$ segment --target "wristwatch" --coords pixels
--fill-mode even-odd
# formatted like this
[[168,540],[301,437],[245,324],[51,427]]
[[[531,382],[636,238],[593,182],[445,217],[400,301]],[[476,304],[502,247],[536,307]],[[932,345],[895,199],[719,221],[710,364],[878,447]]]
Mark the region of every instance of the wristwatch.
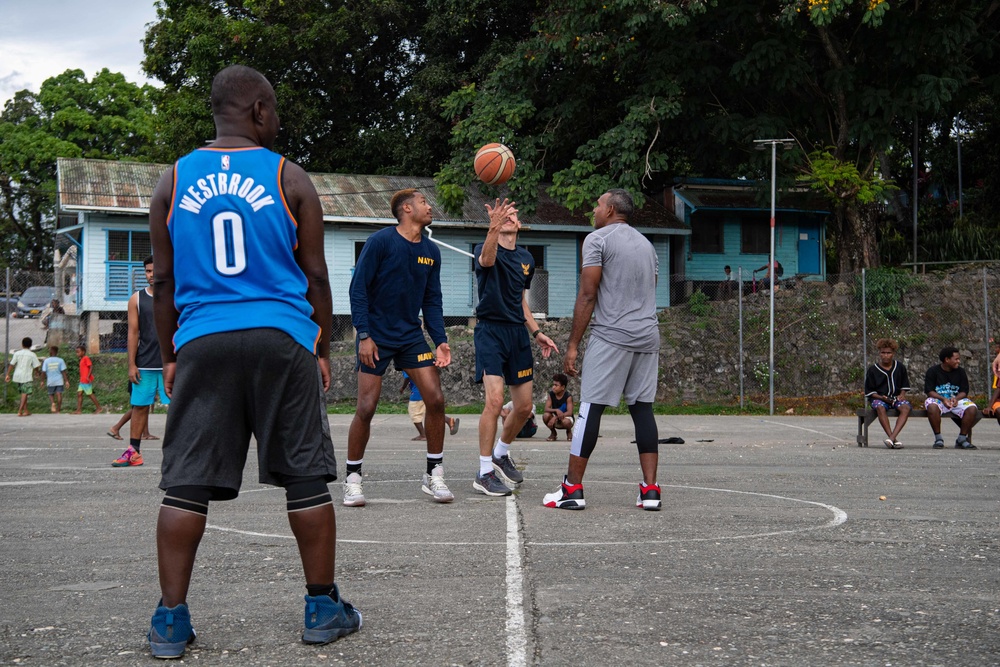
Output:
[[359,331],[358,336],[359,341],[369,339],[370,335],[366,332],[360,332]]

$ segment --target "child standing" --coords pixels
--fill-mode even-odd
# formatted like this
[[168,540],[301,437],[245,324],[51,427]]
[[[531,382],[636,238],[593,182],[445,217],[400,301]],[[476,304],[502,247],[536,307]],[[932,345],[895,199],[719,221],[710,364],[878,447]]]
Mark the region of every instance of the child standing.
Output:
[[86,355],[86,351],[84,345],[79,345],[75,350],[80,362],[80,382],[78,388],[78,403],[77,408],[74,414],[80,414],[82,410],[83,398],[84,394],[90,397],[95,406],[95,414],[101,413],[101,406],[93,392],[93,384],[94,378],[92,370],[93,365],[91,359]]
[[58,346],[49,346],[50,355],[42,364],[42,371],[46,374],[47,382],[47,389],[51,404],[50,409],[53,414],[61,412],[64,389],[69,387],[66,362],[58,356]]
[[18,412],[18,416],[27,416],[31,414],[28,408],[28,397],[33,391],[33,381],[35,373],[41,364],[35,353],[31,351],[32,341],[31,337],[25,337],[22,341],[22,349],[17,351],[12,355],[5,378],[5,382],[12,382],[11,374],[20,394],[20,400]]
[[[418,388],[412,381],[406,371],[402,371],[403,381],[400,391],[402,394],[409,388],[410,394],[408,405],[408,413],[418,433],[419,434],[410,440],[415,441],[426,441],[426,432],[424,426],[424,422],[426,410],[423,400]],[[445,415],[445,421],[450,430],[450,434],[453,435],[457,433],[459,426],[460,418],[452,418]]]

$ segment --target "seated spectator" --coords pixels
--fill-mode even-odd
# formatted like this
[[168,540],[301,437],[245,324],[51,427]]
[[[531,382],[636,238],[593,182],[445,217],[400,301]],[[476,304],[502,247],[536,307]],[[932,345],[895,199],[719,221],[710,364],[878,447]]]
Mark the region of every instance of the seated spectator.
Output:
[[[535,406],[533,402],[531,406],[531,411],[528,418],[518,433],[516,437],[521,438],[530,438],[537,432],[537,428]],[[513,401],[510,401],[502,406],[500,414],[502,424],[513,410]]]
[[543,423],[551,430],[547,441],[555,441],[557,437],[556,429],[565,429],[567,433],[566,440],[573,440],[574,409],[573,396],[567,390],[568,377],[564,374],[558,373],[553,376],[552,390],[548,394],[543,415]]
[[[770,265],[766,263],[765,265],[755,270],[754,273],[762,271],[767,271],[761,282],[760,291],[765,291],[772,284]],[[783,275],[783,267],[779,261],[775,258],[774,263],[774,276],[776,277],[775,284]]]
[[[899,441],[899,436],[910,414],[911,405],[906,398],[906,392],[910,389],[907,368],[894,358],[898,345],[894,339],[885,338],[877,341],[876,346],[879,352],[879,361],[868,368],[865,378],[865,395],[872,409],[876,411],[879,422],[888,437],[882,441],[888,449],[903,448],[903,444]],[[895,426],[891,430],[887,412],[890,408],[899,411]]]
[[933,445],[934,450],[945,447],[941,432],[941,415],[953,415],[960,420],[960,432],[955,444],[956,449],[978,449],[968,440],[975,422],[978,408],[968,397],[969,383],[966,372],[960,366],[960,353],[956,347],[944,347],[939,354],[941,363],[928,368],[925,377],[924,392],[927,396],[925,404],[928,419],[935,437]]
[[726,265],[724,268],[725,278],[720,282],[719,289],[719,294],[718,298],[722,300],[727,300],[734,297],[736,293],[736,283],[730,266]]
[[995,373],[994,376],[992,386],[993,390],[993,394],[988,403],[987,407],[982,410],[983,414],[988,417],[995,417],[1000,425],[1000,382],[998,382],[998,377]]

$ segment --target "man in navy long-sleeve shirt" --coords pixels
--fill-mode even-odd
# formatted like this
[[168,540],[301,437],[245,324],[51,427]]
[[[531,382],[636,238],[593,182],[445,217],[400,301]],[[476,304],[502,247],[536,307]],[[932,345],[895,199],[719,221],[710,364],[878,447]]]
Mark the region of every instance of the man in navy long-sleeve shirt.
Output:
[[[381,230],[370,236],[358,260],[350,287],[352,322],[356,330],[358,393],[356,412],[349,431],[344,498],[344,506],[362,506],[366,503],[362,489],[362,466],[364,454],[370,435],[370,424],[378,404],[383,376],[391,360],[398,370],[405,370],[421,393],[426,407],[427,464],[421,489],[437,502],[450,502],[455,498],[443,480],[443,445],[445,421],[445,407],[438,369],[450,365],[451,355],[444,328],[440,274],[440,250],[421,233],[432,221],[432,210],[424,195],[415,189],[406,189],[393,194],[390,206],[398,225]],[[427,346],[421,326],[421,310],[426,329],[436,348],[434,352]]]

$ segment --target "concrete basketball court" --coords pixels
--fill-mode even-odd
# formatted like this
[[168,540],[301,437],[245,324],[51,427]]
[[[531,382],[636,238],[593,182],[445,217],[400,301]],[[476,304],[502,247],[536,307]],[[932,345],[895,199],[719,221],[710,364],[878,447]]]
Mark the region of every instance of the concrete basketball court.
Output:
[[[661,437],[680,436],[684,445],[661,445],[660,481],[664,491],[664,511],[646,513],[634,507],[639,470],[628,417],[608,417],[585,484],[588,507],[581,513],[543,508],[542,495],[555,489],[566,467],[567,442],[545,442],[543,429],[511,450],[527,480],[513,499],[486,498],[470,488],[476,465],[476,415],[463,415],[459,434],[446,437],[446,475],[457,501],[437,506],[418,488],[424,451],[406,415],[378,415],[365,461],[367,508],[342,508],[340,482],[334,483],[339,533],[337,576],[343,592],[364,614],[363,631],[324,647],[301,645],[303,582],[280,491],[259,485],[251,464],[240,499],[212,505],[189,599],[198,639],[184,658],[185,664],[216,665],[987,665],[1000,664],[1000,428],[986,420],[976,429],[977,452],[953,450],[954,427],[946,423],[947,450],[932,450],[927,422],[915,419],[903,433],[904,450],[855,447],[855,419],[811,417],[657,417]],[[159,442],[144,444],[145,466],[115,470],[108,464],[124,447],[104,434],[115,416],[0,415],[0,665],[152,665],[144,638],[158,594],[153,531],[159,504]],[[330,416],[342,474],[348,415]],[[162,436],[165,416],[153,416],[152,431]]]

